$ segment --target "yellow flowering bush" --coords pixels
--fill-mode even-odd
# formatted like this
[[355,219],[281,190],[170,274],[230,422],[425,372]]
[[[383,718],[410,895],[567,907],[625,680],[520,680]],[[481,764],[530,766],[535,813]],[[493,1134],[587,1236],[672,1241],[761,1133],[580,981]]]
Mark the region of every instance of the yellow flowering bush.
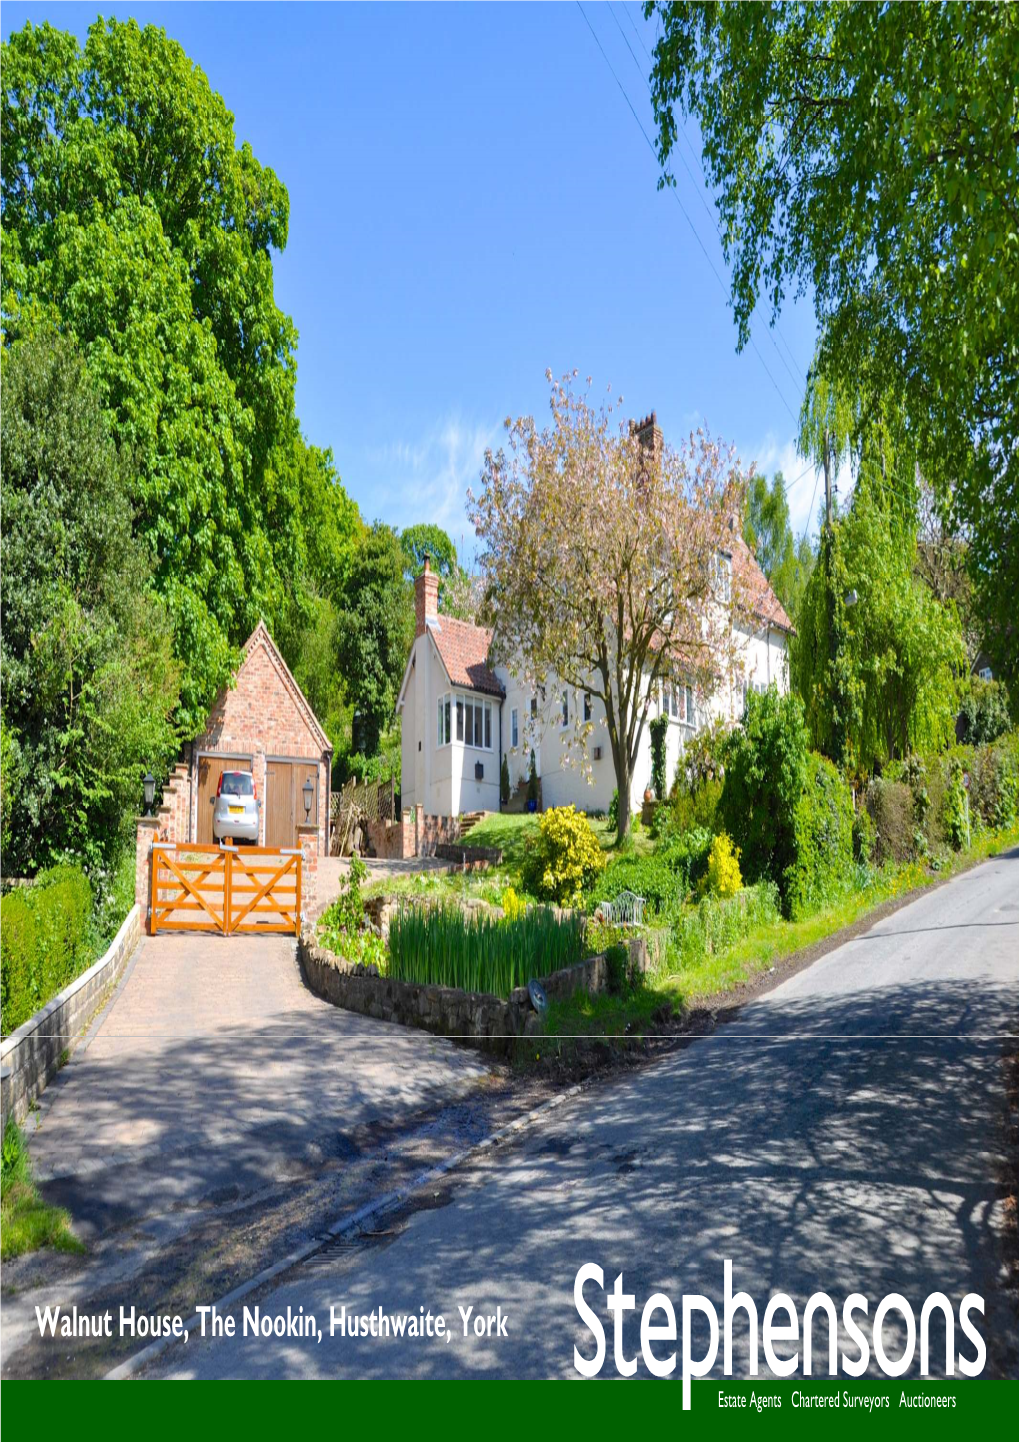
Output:
[[509,923],[515,922],[524,916],[527,910],[527,903],[524,898],[520,897],[512,886],[508,886],[502,894],[501,903],[505,920]]
[[529,840],[524,861],[523,876],[528,889],[537,895],[564,904],[577,904],[584,892],[591,887],[606,863],[606,858],[586,818],[570,806],[549,809],[541,815],[538,835]]
[[739,865],[740,849],[734,847],[729,835],[724,832],[716,836],[710,849],[706,879],[706,890],[711,894],[724,898],[732,897],[740,891],[743,885]]

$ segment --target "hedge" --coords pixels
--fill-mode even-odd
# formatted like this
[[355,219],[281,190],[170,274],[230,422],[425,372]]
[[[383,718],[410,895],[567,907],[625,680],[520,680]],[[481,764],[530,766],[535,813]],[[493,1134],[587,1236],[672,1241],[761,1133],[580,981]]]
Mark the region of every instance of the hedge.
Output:
[[916,854],[913,792],[905,782],[877,778],[870,783],[864,800],[874,825],[874,843],[873,860],[880,865],[890,861],[900,864],[912,859]]
[[794,839],[795,859],[785,875],[784,900],[788,915],[795,920],[804,917],[844,890],[852,873],[853,853],[853,805],[849,786],[832,762],[812,752],[807,758],[804,788],[794,814]]
[[75,865],[61,865],[41,874],[31,887],[13,889],[0,900],[0,1022],[4,1036],[11,1033],[93,963],[92,891],[85,873]]
[[882,778],[871,782],[865,801],[876,830],[874,860],[880,864],[886,861],[904,862],[915,858],[920,850],[938,851],[946,847],[958,847],[961,840],[958,818],[958,778],[961,773],[969,774],[969,812],[972,829],[1003,830],[1016,825],[1018,800],[1018,738],[1015,732],[978,747],[958,745],[935,756],[911,758],[888,765]]

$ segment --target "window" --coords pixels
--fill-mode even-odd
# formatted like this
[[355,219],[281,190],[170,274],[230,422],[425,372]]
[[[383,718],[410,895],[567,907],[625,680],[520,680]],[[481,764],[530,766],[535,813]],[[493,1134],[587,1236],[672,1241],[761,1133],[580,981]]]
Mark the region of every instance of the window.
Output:
[[663,683],[661,697],[660,714],[667,716],[674,720],[685,720],[684,701],[684,688],[677,688],[667,683]]
[[533,720],[537,718],[538,710],[538,704],[537,695],[532,695],[530,702],[530,714]]
[[985,666],[979,670],[979,677],[984,681],[989,682],[993,680],[993,675],[991,667]]
[[585,723],[591,721],[592,717],[592,698],[590,693],[585,692],[583,703],[583,715]]
[[451,703],[450,695],[438,698],[437,715],[437,747],[442,747],[450,743]]
[[693,690],[689,685],[684,688],[685,696],[685,718],[688,725],[694,726],[696,723],[696,716]]
[[518,712],[516,708],[511,709],[511,744],[513,748],[517,748],[519,743],[518,716]]
[[468,747],[487,750],[492,750],[492,706],[461,695],[446,696],[439,699],[437,726],[437,745],[442,746],[449,743],[451,738],[451,708],[452,714],[454,739]]
[[561,694],[561,728],[566,728],[569,723],[569,715],[568,692],[564,689]]

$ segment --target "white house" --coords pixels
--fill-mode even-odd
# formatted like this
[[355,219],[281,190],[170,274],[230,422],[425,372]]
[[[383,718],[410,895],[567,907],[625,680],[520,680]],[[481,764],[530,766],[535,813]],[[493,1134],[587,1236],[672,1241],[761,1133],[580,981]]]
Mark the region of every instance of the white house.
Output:
[[[490,663],[492,630],[439,614],[438,580],[427,560],[415,584],[416,632],[396,708],[402,717],[402,807],[422,805],[425,814],[447,816],[500,808],[500,772],[503,755],[507,757],[512,792],[527,778],[533,749],[545,807],[573,804],[585,811],[607,811],[616,783],[602,703],[596,696],[564,685],[553,675],[537,688],[521,684],[504,665]],[[749,568],[757,626],[738,635],[745,677],[738,689],[714,695],[710,706],[700,710],[691,687],[663,687],[653,699],[649,716],[668,714],[672,723],[667,730],[667,774],[671,780],[686,739],[713,717],[739,720],[748,688],[763,690],[773,681],[784,693],[788,688],[787,642],[794,628],[735,526],[729,552],[723,559],[727,568]],[[631,807],[637,810],[651,777],[651,738],[645,726],[634,771]],[[580,765],[575,740],[578,716],[594,725],[587,744],[589,767]]]

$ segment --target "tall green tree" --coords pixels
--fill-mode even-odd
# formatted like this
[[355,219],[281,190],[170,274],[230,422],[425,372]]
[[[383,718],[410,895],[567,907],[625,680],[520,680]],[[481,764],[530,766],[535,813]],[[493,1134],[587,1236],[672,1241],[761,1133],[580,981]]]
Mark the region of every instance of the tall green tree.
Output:
[[651,79],[666,184],[680,116],[694,116],[701,130],[706,176],[716,195],[740,344],[749,338],[752,313],[759,300],[777,317],[789,291],[812,289],[822,336],[818,372],[869,405],[893,387],[906,408],[922,469],[969,535],[968,562],[989,649],[1017,694],[1018,468],[1018,8],[1006,3],[877,5],[821,0],[795,5],[652,3],[644,8],[662,24]]
[[455,576],[459,570],[456,547],[446,531],[435,523],[420,523],[404,528],[400,533],[400,542],[406,558],[406,574],[409,581],[413,581],[423,568],[425,556],[429,556],[432,569],[442,578]]
[[141,802],[141,778],[148,767],[163,774],[179,740],[175,726],[180,668],[172,658],[170,625],[163,603],[151,593],[145,549],[133,538],[128,467],[112,441],[108,424],[80,360],[67,338],[44,333],[4,354],[0,406],[0,503],[4,515],[0,546],[0,601],[3,615],[0,686],[4,739],[4,870],[23,875],[72,854],[94,872],[110,861],[127,838],[130,817]]
[[392,527],[377,523],[365,532],[353,559],[348,581],[336,601],[335,664],[344,681],[347,698],[352,708],[354,731],[351,749],[370,757],[378,752],[383,731],[392,723],[399,690],[414,634],[414,613],[410,585],[404,574],[405,559],[400,540]]
[[943,747],[952,740],[966,658],[958,616],[952,603],[940,604],[916,576],[916,540],[909,503],[879,485],[876,473],[864,470],[844,514],[822,532],[820,557],[806,589],[791,657],[791,683],[803,699],[812,745],[852,772],[867,773],[892,758]]
[[295,327],[274,300],[272,254],[287,244],[288,198],[283,184],[234,135],[233,118],[200,69],[157,27],[97,20],[83,45],[49,25],[27,26],[3,45],[0,111],[3,327],[9,345],[52,320],[77,343],[120,450],[131,455],[135,529],[152,556],[154,583],[172,618],[176,653],[185,663],[179,719],[186,733],[199,729],[218,686],[227,678],[239,644],[261,616],[276,621],[286,602],[299,513],[296,473],[287,456],[292,447]]
[[814,553],[805,533],[797,543],[793,533],[783,474],[777,471],[770,486],[763,475],[754,475],[748,483],[743,526],[744,538],[754,551],[758,562],[779,600],[794,621],[809,577],[814,566]]

